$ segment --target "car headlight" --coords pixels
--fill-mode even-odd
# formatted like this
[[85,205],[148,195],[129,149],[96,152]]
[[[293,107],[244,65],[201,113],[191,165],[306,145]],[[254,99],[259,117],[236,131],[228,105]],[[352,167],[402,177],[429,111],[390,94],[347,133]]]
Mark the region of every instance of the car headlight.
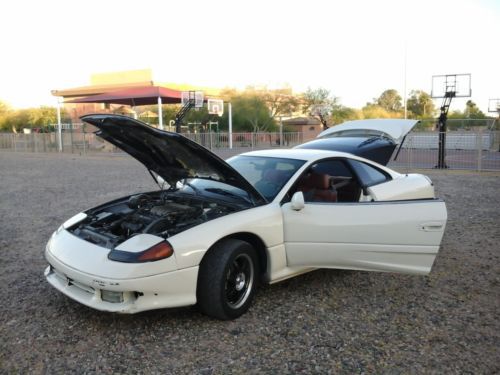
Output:
[[174,251],[170,243],[166,241],[162,241],[148,249],[137,253],[113,249],[108,255],[108,259],[115,261],[123,262],[128,263],[135,263],[150,262],[165,259],[172,256]]

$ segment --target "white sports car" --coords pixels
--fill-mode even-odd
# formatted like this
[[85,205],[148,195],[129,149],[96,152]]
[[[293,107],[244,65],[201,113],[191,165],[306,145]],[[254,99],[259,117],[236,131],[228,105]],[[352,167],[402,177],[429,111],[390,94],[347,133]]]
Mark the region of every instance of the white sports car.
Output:
[[131,118],[113,115],[87,115],[82,120],[99,128],[98,135],[133,156],[145,166],[160,186],[159,190],[125,197],[75,215],[54,232],[46,247],[45,255],[49,265],[45,272],[48,282],[61,292],[83,304],[99,310],[124,313],[197,304],[206,315],[221,319],[235,319],[248,309],[258,282],[273,283],[318,268],[330,268],[422,274],[429,273],[440,246],[447,218],[445,202],[435,198],[433,185],[428,177],[417,174],[400,174],[374,162],[349,153],[307,149],[281,149],[249,152],[224,161],[203,147],[178,134],[158,130]]

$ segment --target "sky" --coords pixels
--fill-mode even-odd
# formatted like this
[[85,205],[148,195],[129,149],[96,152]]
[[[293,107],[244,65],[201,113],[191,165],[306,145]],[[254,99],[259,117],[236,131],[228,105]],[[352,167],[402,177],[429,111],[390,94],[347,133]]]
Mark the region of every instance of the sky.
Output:
[[[403,96],[406,75],[407,93],[416,88],[431,92],[431,76],[440,74],[471,73],[472,98],[483,111],[487,111],[489,98],[500,98],[500,0],[398,0],[305,1],[253,0],[249,1],[223,0],[160,1],[100,0],[46,1],[3,0],[1,7],[0,101],[5,101],[15,108],[44,105],[55,105],[57,99],[50,95],[51,90],[87,85],[92,73],[151,68],[154,81],[184,83],[203,86],[244,88],[249,85],[266,85],[271,88],[289,85],[297,92],[320,87],[326,88],[346,106],[360,108],[387,89],[396,89]],[[463,109],[465,99],[452,102],[452,109]]]

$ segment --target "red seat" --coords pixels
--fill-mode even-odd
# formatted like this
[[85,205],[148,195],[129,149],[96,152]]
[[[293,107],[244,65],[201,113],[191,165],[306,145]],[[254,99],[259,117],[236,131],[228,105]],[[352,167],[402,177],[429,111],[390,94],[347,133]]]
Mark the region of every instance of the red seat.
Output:
[[298,185],[297,191],[302,191],[304,195],[306,201],[321,202],[337,202],[337,192],[331,187],[330,180],[330,176],[326,174],[313,173],[302,176]]

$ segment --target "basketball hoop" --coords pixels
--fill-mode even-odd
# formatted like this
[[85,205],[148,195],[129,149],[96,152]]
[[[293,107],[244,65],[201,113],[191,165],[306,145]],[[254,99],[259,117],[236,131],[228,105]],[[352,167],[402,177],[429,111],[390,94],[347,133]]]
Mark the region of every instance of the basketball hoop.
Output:
[[224,112],[224,105],[223,100],[219,99],[208,99],[207,103],[208,109],[208,113],[210,114],[217,115],[221,118]]
[[449,74],[447,75],[436,75],[432,76],[431,98],[460,97],[471,97],[471,74]]
[[488,110],[488,112],[492,113],[496,113],[500,115],[500,99],[489,99]]
[[181,102],[182,106],[186,105],[190,102],[194,102],[194,108],[199,108],[203,107],[204,97],[204,95],[202,91],[183,91],[181,94]]

